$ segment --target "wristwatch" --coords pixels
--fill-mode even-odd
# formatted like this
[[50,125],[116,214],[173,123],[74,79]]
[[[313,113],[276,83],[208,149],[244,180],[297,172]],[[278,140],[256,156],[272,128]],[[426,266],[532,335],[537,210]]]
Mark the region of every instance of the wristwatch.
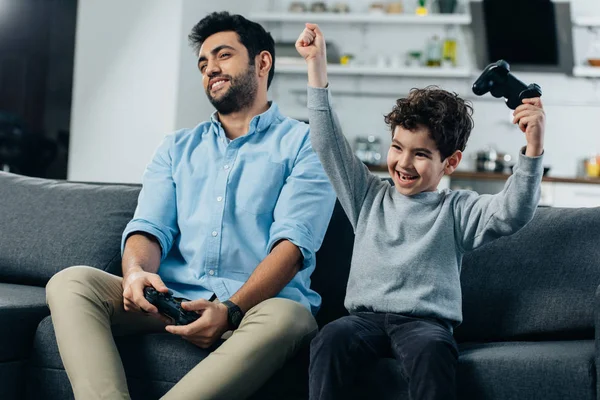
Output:
[[244,315],[242,311],[238,305],[229,300],[221,302],[226,306],[228,310],[228,321],[229,327],[233,330],[237,329],[241,322]]

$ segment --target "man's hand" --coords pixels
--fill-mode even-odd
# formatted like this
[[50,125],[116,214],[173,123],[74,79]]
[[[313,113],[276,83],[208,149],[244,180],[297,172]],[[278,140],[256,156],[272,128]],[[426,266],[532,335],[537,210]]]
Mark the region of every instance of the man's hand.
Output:
[[313,87],[327,87],[326,54],[326,47],[324,37],[317,24],[306,23],[305,28],[300,35],[295,45],[298,52],[306,61],[308,65],[308,84]]
[[523,99],[523,104],[517,107],[513,113],[514,118],[513,123],[518,124],[521,131],[525,133],[527,142],[526,155],[531,157],[535,157],[541,155],[543,151],[544,146],[545,114],[541,98],[535,98]]
[[179,336],[201,348],[208,348],[222,336],[229,329],[228,320],[228,311],[226,306],[220,303],[215,303],[202,299],[193,301],[180,303],[185,310],[199,312],[202,316],[195,321],[187,325],[180,326],[170,325],[165,328],[168,332]]
[[125,276],[122,282],[124,307],[126,311],[130,311],[147,312],[160,317],[163,321],[167,321],[168,318],[161,316],[158,312],[157,308],[146,300],[143,292],[144,288],[149,286],[153,287],[160,292],[167,293],[168,289],[163,282],[159,275],[147,272],[140,269],[138,270],[132,271]]

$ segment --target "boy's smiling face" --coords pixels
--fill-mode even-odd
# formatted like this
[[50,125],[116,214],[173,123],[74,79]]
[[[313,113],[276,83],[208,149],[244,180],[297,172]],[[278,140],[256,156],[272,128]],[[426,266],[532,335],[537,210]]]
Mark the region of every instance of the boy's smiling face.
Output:
[[388,171],[394,182],[396,190],[400,193],[407,196],[429,191],[435,191],[442,177],[446,174],[451,174],[461,160],[462,154],[459,150],[444,160],[441,159],[441,155],[427,128],[420,125],[413,132],[398,125],[394,129],[392,142],[388,153],[387,160]]

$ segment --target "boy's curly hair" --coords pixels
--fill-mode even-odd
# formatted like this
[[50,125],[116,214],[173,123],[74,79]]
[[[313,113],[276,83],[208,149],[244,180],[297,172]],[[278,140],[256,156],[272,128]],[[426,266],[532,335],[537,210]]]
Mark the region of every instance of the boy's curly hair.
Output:
[[462,99],[456,94],[443,90],[436,86],[429,86],[423,89],[412,89],[407,97],[398,99],[392,111],[385,116],[385,123],[391,127],[392,135],[397,125],[412,132],[420,126],[426,127],[429,131],[432,138],[435,142],[443,160],[458,150],[464,151],[467,142],[474,125],[472,116],[473,110],[471,103]]

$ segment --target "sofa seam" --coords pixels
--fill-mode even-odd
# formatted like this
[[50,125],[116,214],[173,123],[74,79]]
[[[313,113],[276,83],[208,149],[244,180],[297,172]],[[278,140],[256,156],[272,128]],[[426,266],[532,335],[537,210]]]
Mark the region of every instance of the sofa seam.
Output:
[[119,256],[120,252],[120,250],[116,252],[115,253],[115,254],[108,262],[104,267],[102,270],[106,272],[107,272],[107,270],[113,261]]

